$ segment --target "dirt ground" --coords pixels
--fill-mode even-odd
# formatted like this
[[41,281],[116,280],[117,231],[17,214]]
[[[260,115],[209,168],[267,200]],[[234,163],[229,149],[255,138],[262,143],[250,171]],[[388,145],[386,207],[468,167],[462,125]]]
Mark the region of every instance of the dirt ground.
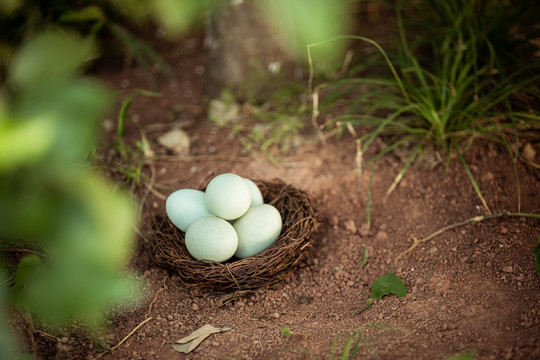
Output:
[[[487,213],[458,160],[452,161],[445,178],[443,165],[428,170],[421,166],[412,166],[401,183],[389,197],[384,195],[404,163],[394,155],[384,156],[376,165],[371,196],[371,228],[366,227],[366,199],[371,172],[369,168],[357,179],[355,139],[347,134],[322,144],[308,123],[293,152],[281,155],[277,164],[269,162],[263,153],[247,154],[229,129],[216,127],[207,121],[204,95],[204,58],[201,38],[193,37],[175,47],[169,47],[164,57],[172,65],[178,81],[175,85],[155,74],[162,97],[139,97],[131,109],[125,139],[140,139],[142,131],[158,156],[144,169],[159,183],[172,189],[199,188],[215,174],[231,172],[253,179],[271,180],[277,178],[301,188],[314,197],[322,224],[312,241],[313,249],[308,266],[296,269],[288,279],[272,287],[245,293],[205,293],[187,289],[181,285],[178,276],[156,266],[149,257],[148,227],[142,226],[132,266],[148,286],[148,293],[140,307],[114,317],[108,334],[102,339],[113,351],[102,354],[106,346],[83,338],[67,337],[55,340],[36,332],[36,341],[42,345],[36,358],[127,359],[325,359],[340,358],[350,334],[358,339],[356,359],[440,359],[474,350],[477,359],[540,359],[540,279],[536,276],[533,250],[540,232],[540,221],[524,217],[503,217],[465,225],[443,232],[406,253],[415,238],[420,239],[446,226]],[[478,140],[464,155],[492,211],[518,211],[517,190],[511,157],[503,147]],[[113,86],[127,89],[148,88],[148,73],[136,67],[127,68],[115,59],[99,69],[99,76]],[[404,297],[386,296],[362,314],[356,314],[370,296],[370,284],[379,277],[392,271],[405,282],[409,293]],[[539,213],[540,170],[518,161],[521,190],[521,213]],[[181,157],[167,154],[157,142],[157,137],[180,124],[188,134],[192,143],[189,156]],[[164,199],[172,190],[155,187],[151,192],[144,182],[136,191],[142,204],[143,223],[153,216],[165,214]],[[205,324],[232,330],[210,336],[188,355],[176,352],[171,345]],[[114,132],[114,115],[103,123],[112,138]],[[367,265],[360,267],[364,247],[370,252]],[[365,157],[372,155],[385,145],[380,139]],[[285,337],[280,333],[287,327],[295,334]]]

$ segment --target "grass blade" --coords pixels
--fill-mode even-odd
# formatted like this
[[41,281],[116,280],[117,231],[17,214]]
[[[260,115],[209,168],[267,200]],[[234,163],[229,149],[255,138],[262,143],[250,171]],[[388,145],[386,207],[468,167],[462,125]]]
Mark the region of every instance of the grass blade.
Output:
[[402,179],[408,168],[412,163],[416,157],[421,148],[421,142],[418,142],[408,159],[407,161],[399,173],[394,180],[394,181],[387,191],[386,196],[389,196],[395,189],[399,183]]
[[459,159],[463,166],[475,190],[483,205],[489,214],[491,214],[492,213],[488,206],[472,173],[466,162],[463,157],[454,139],[452,139],[452,144],[455,149]]

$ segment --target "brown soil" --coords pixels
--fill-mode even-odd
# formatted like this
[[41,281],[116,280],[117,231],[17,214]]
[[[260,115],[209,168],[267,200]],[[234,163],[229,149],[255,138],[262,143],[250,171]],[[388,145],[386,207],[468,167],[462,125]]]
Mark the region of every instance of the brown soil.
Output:
[[[116,316],[104,340],[114,351],[101,355],[102,359],[325,359],[340,357],[349,334],[359,335],[357,358],[402,359],[441,359],[470,350],[476,351],[477,359],[540,359],[540,282],[535,271],[533,249],[540,234],[539,221],[524,217],[501,217],[458,227],[444,232],[405,254],[415,238],[420,239],[443,227],[487,213],[459,161],[452,161],[445,178],[443,165],[430,170],[413,165],[393,194],[386,197],[385,193],[404,163],[390,154],[377,163],[373,181],[370,229],[366,224],[366,201],[371,169],[365,170],[358,181],[355,140],[348,135],[332,139],[324,147],[308,127],[294,153],[280,154],[278,164],[270,163],[263,153],[247,154],[228,129],[215,127],[206,120],[202,92],[205,75],[198,75],[204,64],[200,38],[193,38],[173,47],[165,46],[165,57],[173,66],[179,82],[159,81],[162,98],[139,97],[131,110],[126,139],[139,139],[141,129],[159,155],[146,169],[158,183],[176,189],[202,187],[214,174],[233,172],[248,178],[269,180],[277,178],[300,187],[315,197],[322,223],[313,240],[313,251],[308,266],[296,270],[287,280],[272,287],[250,292],[205,293],[183,288],[178,277],[154,265],[150,259],[146,226],[142,226],[133,266],[148,286],[148,294],[140,307]],[[477,140],[465,157],[492,211],[518,211],[516,183],[511,158],[504,148]],[[94,358],[103,352],[93,341],[71,337],[55,339],[36,332],[36,342],[43,344],[37,358]],[[111,61],[100,67],[99,76],[117,88],[148,88],[148,75],[139,68],[126,68]],[[519,161],[518,168],[521,190],[521,212],[539,212],[540,170]],[[354,312],[364,307],[370,295],[370,284],[379,277],[392,271],[405,282],[409,293],[404,297],[386,296],[360,315]],[[158,146],[157,137],[179,123],[183,124],[192,141],[191,155],[184,158],[168,155]],[[175,352],[171,344],[205,324],[232,329],[227,332],[212,335],[188,356]],[[147,184],[136,189],[142,204],[143,222],[164,212],[164,199],[171,191],[155,187],[149,192]],[[364,247],[370,252],[367,265],[360,267]],[[381,139],[365,157],[372,155],[385,144]],[[280,332],[287,326],[295,334],[285,337]],[[181,112],[172,111],[176,104],[182,104]],[[133,115],[140,125],[133,126]]]

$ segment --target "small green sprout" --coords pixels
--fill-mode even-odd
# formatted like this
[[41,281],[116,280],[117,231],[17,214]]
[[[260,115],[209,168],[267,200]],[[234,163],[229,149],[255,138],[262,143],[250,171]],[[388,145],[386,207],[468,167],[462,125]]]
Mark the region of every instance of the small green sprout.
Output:
[[308,335],[297,332],[292,331],[289,327],[285,327],[281,329],[281,334],[283,337],[296,336],[302,339],[304,339],[308,337]]
[[393,273],[389,273],[374,281],[371,286],[371,296],[366,302],[366,306],[356,312],[356,314],[361,313],[365,311],[371,307],[373,301],[381,299],[383,296],[387,295],[394,294],[398,297],[402,297],[406,295],[408,290],[403,281]]

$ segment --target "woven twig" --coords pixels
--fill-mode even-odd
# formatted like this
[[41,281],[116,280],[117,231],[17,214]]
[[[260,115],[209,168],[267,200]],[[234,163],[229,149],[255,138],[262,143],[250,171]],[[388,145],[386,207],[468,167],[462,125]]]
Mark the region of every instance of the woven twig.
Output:
[[280,235],[273,245],[266,250],[254,256],[243,259],[233,258],[224,263],[201,261],[194,259],[188,252],[185,246],[185,234],[171,223],[166,217],[158,216],[153,219],[151,227],[152,251],[152,256],[157,265],[177,273],[185,286],[194,287],[204,290],[220,291],[237,290],[246,290],[269,286],[285,279],[293,269],[306,260],[310,250],[312,238],[318,224],[316,211],[312,204],[313,200],[308,194],[294,186],[286,184],[278,179],[271,182],[255,181],[262,193],[265,202],[277,208],[283,218],[283,227]]

